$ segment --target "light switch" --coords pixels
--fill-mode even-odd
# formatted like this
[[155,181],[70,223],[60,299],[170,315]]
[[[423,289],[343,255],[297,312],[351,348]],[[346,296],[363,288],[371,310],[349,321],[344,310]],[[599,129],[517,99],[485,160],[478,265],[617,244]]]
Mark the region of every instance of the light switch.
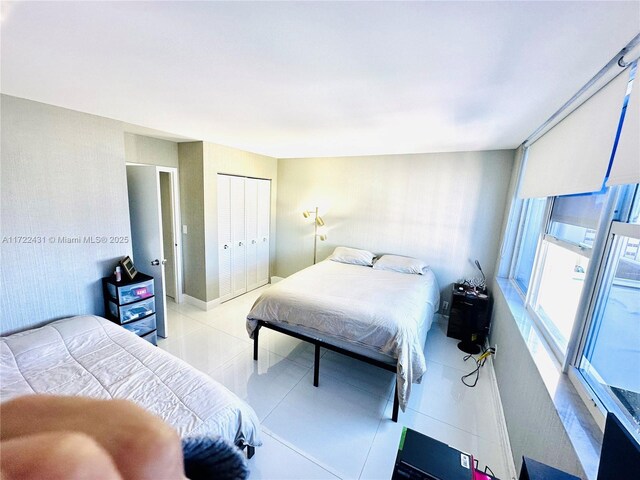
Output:
[[188,235],[188,229],[186,224],[182,225],[182,233],[186,235],[187,233]]

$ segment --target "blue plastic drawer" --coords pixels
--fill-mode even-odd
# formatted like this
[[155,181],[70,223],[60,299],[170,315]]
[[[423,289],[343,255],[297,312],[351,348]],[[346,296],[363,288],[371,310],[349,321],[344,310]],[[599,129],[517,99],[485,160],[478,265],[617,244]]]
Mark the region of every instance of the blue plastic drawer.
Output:
[[155,297],[151,298],[127,305],[119,306],[110,299],[109,303],[110,314],[122,324],[141,319],[155,312]]
[[156,330],[156,315],[154,314],[143,319],[127,323],[122,325],[126,329],[134,333],[139,336],[145,335],[155,330]]
[[154,345],[158,346],[157,345],[157,333],[158,332],[154,331],[150,333],[141,337],[142,339],[146,340]]
[[152,278],[150,280],[138,283],[122,286],[117,286],[110,282],[106,284],[110,296],[122,305],[130,303],[150,297],[154,295],[154,282]]

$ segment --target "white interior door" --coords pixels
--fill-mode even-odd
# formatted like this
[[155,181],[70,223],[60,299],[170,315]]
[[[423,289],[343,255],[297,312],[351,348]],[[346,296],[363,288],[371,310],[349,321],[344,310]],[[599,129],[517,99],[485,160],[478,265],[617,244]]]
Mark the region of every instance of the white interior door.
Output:
[[231,242],[231,272],[232,296],[234,297],[242,294],[246,292],[246,242],[245,211],[245,192],[244,190],[245,182],[243,177],[230,176],[230,183]]
[[165,314],[166,301],[161,206],[159,175],[156,166],[126,165],[132,243],[133,259],[136,269],[153,277],[155,294],[157,331],[159,336],[166,337],[167,333]]
[[258,287],[257,264],[258,234],[258,179],[245,178],[245,217],[246,239],[246,270],[247,292]]
[[270,208],[271,200],[270,198],[271,180],[258,180],[257,224],[257,286],[266,285],[269,281],[270,230]]
[[230,187],[230,176],[218,174],[218,237],[219,259],[219,295],[220,301],[225,301],[232,298],[232,259],[231,220]]

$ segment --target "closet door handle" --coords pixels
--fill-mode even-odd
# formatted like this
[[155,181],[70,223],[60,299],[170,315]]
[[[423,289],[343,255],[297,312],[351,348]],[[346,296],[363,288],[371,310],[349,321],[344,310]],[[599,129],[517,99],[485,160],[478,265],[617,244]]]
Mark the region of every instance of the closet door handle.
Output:
[[242,246],[243,244],[244,243],[240,242],[239,241],[238,246]]
[[229,247],[229,245],[225,244],[223,248],[226,249],[230,248]]
[[252,244],[256,244],[256,240],[254,238],[251,242]]

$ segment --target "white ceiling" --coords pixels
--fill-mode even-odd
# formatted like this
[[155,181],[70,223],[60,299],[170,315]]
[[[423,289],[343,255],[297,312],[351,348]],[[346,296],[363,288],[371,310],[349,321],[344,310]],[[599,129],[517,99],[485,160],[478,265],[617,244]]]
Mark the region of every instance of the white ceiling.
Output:
[[640,31],[640,2],[605,2],[303,2],[297,3],[169,2],[2,3],[1,46],[1,92],[116,119],[186,137],[211,141],[277,157],[323,156],[515,148]]

